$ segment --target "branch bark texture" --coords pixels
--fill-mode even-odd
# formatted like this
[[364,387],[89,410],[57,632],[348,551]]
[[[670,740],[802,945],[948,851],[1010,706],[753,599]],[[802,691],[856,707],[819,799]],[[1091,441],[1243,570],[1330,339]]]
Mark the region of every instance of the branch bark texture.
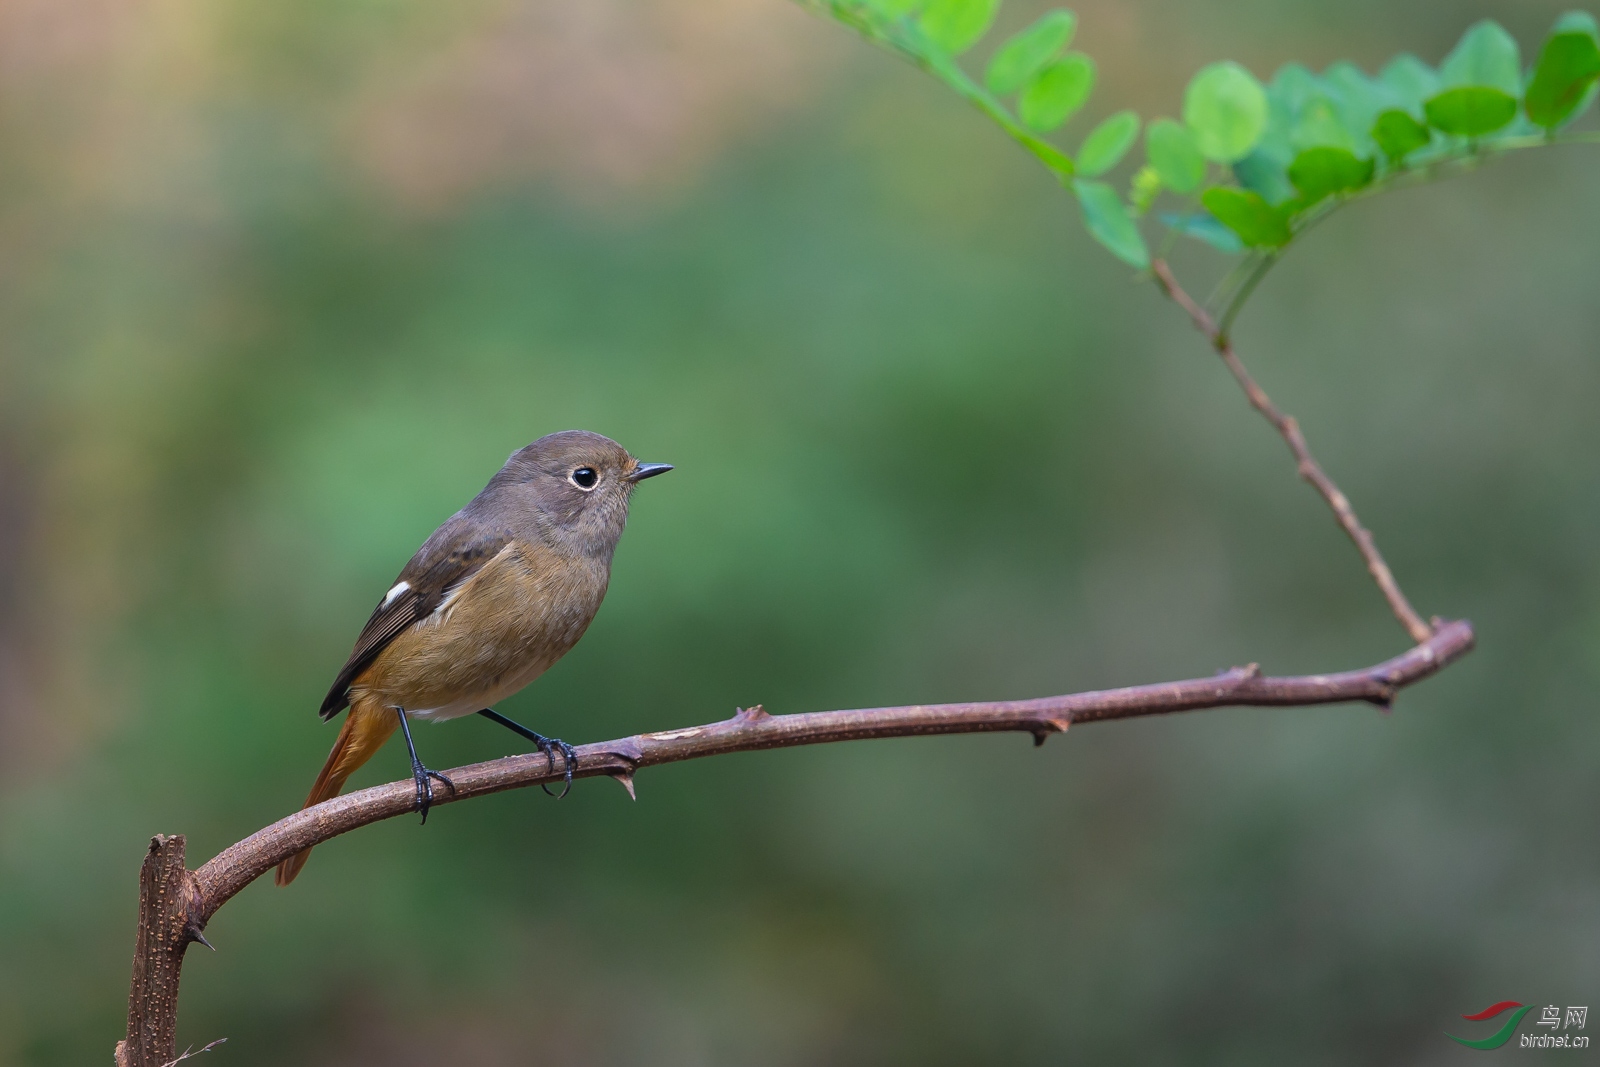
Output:
[[[1037,743],[1073,725],[1226,706],[1294,707],[1360,701],[1387,708],[1399,690],[1429,676],[1469,651],[1476,640],[1470,622],[1442,623],[1426,640],[1398,657],[1364,669],[1321,675],[1266,677],[1253,665],[1229,669],[1211,677],[1026,700],[860,709],[773,716],[759,707],[739,710],[732,719],[700,726],[643,734],[578,747],[575,777],[614,776],[633,793],[633,777],[640,768],[744,751],[877,738],[1006,731],[1031,733]],[[409,778],[344,795],[292,814],[222,851],[194,872],[185,871],[183,837],[156,837],[142,871],[139,935],[130,1000],[128,1040],[118,1046],[118,1067],[158,1067],[173,1060],[178,985],[183,951],[230,898],[288,856],[365,825],[415,811],[415,786]],[[542,754],[506,757],[447,771],[457,790],[437,796],[435,806],[562,779],[565,770],[559,756],[552,767]]]
[[197,917],[204,910],[194,873],[185,868],[185,837],[157,835],[152,840],[141,869],[139,919],[128,1012],[127,1038],[115,1048],[116,1067],[163,1067],[174,1058],[177,999],[183,955],[190,942],[203,939]]
[[1299,475],[1313,486],[1328,504],[1340,526],[1357,546],[1371,576],[1387,600],[1392,611],[1413,640],[1420,644],[1428,640],[1433,629],[1414,609],[1400,588],[1369,531],[1361,523],[1348,499],[1313,457],[1295,418],[1281,411],[1248,372],[1232,347],[1231,340],[1211,316],[1181,287],[1165,262],[1157,258],[1152,264],[1152,271],[1165,293],[1188,313],[1195,326],[1205,335],[1245,393],[1251,405],[1277,429],[1296,458]]

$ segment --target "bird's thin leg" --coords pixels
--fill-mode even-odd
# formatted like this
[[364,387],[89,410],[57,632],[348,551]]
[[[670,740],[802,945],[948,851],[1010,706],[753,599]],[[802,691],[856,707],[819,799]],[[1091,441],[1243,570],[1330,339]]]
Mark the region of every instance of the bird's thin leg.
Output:
[[417,792],[417,806],[422,815],[422,824],[425,824],[428,812],[433,802],[433,793],[430,779],[437,779],[449,788],[453,795],[456,791],[453,782],[443,774],[426,768],[419,759],[409,728],[407,716],[403,708],[395,707],[410,755],[414,780]]
[[560,795],[551,793],[545,784],[541,782],[541,787],[548,795],[564,797],[571,788],[574,770],[577,764],[577,755],[572,746],[557,738],[548,738],[523,726],[491,709],[481,709],[480,714],[533,742],[546,757],[549,769],[554,771],[554,751],[559,749],[564,757],[564,788]]

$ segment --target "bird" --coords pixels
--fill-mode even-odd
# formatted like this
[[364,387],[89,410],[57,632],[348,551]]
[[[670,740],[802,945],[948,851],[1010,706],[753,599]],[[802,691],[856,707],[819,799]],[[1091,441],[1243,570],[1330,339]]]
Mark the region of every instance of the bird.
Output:
[[[595,616],[608,587],[613,554],[625,526],[631,496],[638,483],[674,469],[669,463],[641,463],[610,438],[589,431],[569,430],[547,435],[514,452],[481,492],[426,539],[378,603],[322,703],[319,714],[326,722],[348,707],[348,715],[303,807],[309,807],[338,795],[349,776],[372,757],[398,727],[405,737],[423,823],[434,798],[435,779],[454,793],[454,782],[422,764],[411,735],[410,720],[441,721],[478,713],[535,743],[554,771],[554,751],[562,752],[567,792],[577,760],[571,745],[539,734],[497,713],[492,706],[532,683],[577,643]],[[310,848],[280,862],[274,880],[280,887],[293,881],[309,857]]]

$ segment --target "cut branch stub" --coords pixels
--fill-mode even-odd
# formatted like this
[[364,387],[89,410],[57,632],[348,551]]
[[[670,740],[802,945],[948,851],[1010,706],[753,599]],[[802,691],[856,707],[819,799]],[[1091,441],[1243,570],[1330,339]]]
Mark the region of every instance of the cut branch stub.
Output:
[[139,918],[128,1012],[127,1039],[118,1046],[116,1054],[118,1067],[163,1067],[173,1059],[176,1035],[176,1002],[183,956],[189,943],[202,940],[201,895],[196,876],[185,868],[185,837],[158,835],[153,838],[141,869]]

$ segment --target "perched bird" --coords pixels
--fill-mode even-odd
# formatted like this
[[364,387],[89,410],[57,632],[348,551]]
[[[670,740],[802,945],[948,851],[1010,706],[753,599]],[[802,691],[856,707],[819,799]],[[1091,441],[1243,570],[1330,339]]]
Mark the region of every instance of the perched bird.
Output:
[[[413,745],[408,719],[443,720],[478,713],[532,740],[554,768],[554,750],[562,750],[568,788],[577,758],[567,743],[542,736],[496,713],[490,706],[529,685],[577,643],[592,620],[606,592],[614,550],[623,531],[631,495],[638,482],[673,469],[669,464],[641,463],[609,438],[581,430],[548,435],[514,453],[486,487],[426,540],[379,603],[320,707],[324,721],[348,706],[350,711],[305,804],[306,808],[337,795],[348,778],[400,727],[409,749],[419,808],[425,822],[436,779],[453,791],[453,782],[422,764]],[[309,848],[281,862],[275,874],[278,885],[291,883],[308,858]]]

